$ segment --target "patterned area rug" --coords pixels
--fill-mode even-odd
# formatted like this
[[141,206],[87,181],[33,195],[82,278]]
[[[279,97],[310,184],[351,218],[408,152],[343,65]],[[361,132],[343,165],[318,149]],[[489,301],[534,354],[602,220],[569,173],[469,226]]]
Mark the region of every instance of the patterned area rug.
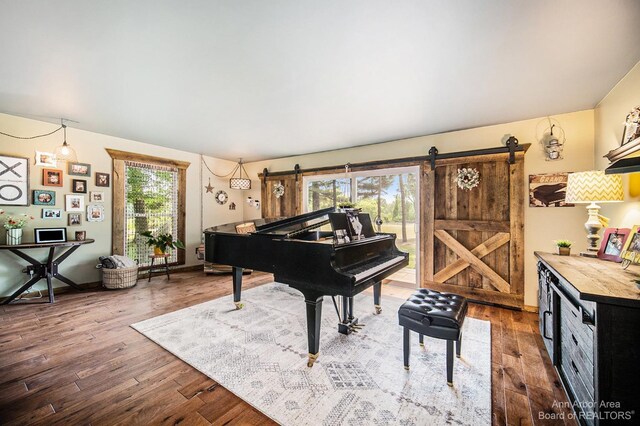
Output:
[[463,334],[462,357],[454,362],[454,387],[449,387],[446,382],[445,341],[425,338],[425,349],[419,348],[417,334],[412,333],[411,371],[403,369],[402,328],[398,325],[397,311],[403,300],[382,296],[382,315],[373,315],[373,295],[361,294],[355,298],[355,314],[365,326],[360,332],[347,336],[337,333],[337,316],[331,299],[325,296],[319,358],[311,369],[307,367],[307,343],[305,305],[301,294],[285,285],[272,283],[243,292],[244,309],[235,311],[231,295],[134,324],[133,328],[208,376],[277,422],[284,425],[441,425],[448,424],[471,425],[489,425],[491,416],[490,322],[466,318]]

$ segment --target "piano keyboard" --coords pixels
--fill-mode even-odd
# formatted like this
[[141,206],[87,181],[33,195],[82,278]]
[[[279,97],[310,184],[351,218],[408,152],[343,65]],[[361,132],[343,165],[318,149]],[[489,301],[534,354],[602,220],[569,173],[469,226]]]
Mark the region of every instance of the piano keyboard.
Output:
[[404,260],[404,256],[396,256],[389,259],[385,260],[387,258],[379,259],[380,263],[375,264],[373,266],[369,263],[360,268],[355,269],[348,272],[351,273],[358,272],[354,274],[356,281],[360,281],[365,279],[398,263]]

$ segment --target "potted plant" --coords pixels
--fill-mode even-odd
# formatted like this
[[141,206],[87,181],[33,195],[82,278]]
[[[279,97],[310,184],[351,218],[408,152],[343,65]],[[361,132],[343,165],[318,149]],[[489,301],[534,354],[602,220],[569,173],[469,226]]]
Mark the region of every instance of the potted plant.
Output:
[[180,240],[176,239],[174,240],[172,235],[168,233],[160,234],[154,237],[151,231],[146,231],[139,234],[147,238],[147,245],[150,247],[154,247],[154,254],[158,255],[162,255],[166,253],[169,248],[177,249],[175,248],[184,249],[185,247],[184,245]]
[[[34,217],[26,214],[22,214],[16,217],[10,216],[7,217],[3,225],[6,230],[6,245],[18,245],[22,243],[22,237],[23,229],[26,225],[29,220],[33,220]],[[0,209],[0,216],[5,214],[4,210]]]
[[566,240],[560,239],[562,240],[556,240],[555,243],[557,247],[558,254],[564,256],[569,256],[570,254],[570,250],[572,243],[570,240]]

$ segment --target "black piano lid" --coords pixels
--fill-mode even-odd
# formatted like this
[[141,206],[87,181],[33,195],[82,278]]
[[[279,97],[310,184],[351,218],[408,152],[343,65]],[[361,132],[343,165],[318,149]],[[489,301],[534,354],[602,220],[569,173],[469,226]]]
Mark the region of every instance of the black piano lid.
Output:
[[208,228],[203,232],[208,233],[212,233],[237,234],[236,226],[252,222],[255,224],[257,231],[246,235],[262,235],[285,236],[294,232],[303,230],[308,228],[317,227],[328,221],[328,213],[336,210],[332,207],[288,218],[276,218],[258,219],[251,221],[243,221],[219,225]]
[[327,223],[329,219],[328,214],[335,211],[335,208],[331,207],[312,212],[263,224],[258,226],[256,234],[275,236],[284,236],[308,229],[315,229]]

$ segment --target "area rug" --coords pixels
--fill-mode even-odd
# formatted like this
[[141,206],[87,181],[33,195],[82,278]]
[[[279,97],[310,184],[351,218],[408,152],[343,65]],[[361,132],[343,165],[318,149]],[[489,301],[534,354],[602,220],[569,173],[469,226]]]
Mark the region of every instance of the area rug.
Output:
[[425,338],[425,349],[419,348],[417,334],[412,333],[411,370],[403,369],[402,329],[398,324],[397,311],[403,300],[382,296],[383,314],[374,315],[372,295],[362,293],[355,298],[355,314],[365,326],[357,334],[343,335],[337,332],[337,317],[331,298],[324,297],[320,347],[320,356],[312,368],[307,367],[307,341],[305,305],[301,293],[283,284],[272,283],[243,292],[244,309],[235,311],[231,295],[134,324],[133,328],[217,382],[278,423],[285,425],[489,425],[491,417],[490,322],[466,318],[463,331],[462,357],[454,362],[454,387],[448,387],[446,380],[446,341]]

